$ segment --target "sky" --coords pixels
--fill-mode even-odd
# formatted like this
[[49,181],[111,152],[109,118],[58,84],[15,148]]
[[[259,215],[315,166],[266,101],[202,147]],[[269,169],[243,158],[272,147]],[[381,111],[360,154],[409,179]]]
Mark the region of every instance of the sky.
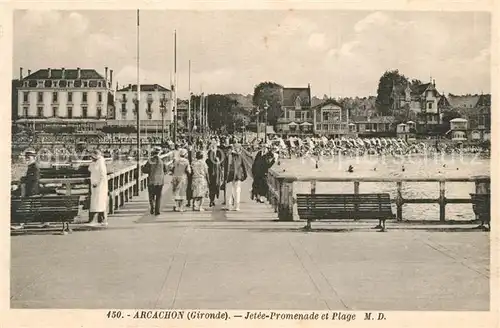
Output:
[[[350,11],[329,10],[233,11],[152,11],[140,10],[140,83],[157,83],[168,87],[174,73],[174,52],[173,31],[177,30],[177,87],[179,98],[189,95],[189,60],[191,60],[191,92],[196,93],[234,93],[251,94],[255,85],[263,81],[274,81],[286,87],[311,87],[312,94],[318,96],[347,97],[376,95],[379,77],[387,70],[397,69],[406,76],[426,82],[433,78],[439,91],[456,94],[490,92],[490,60],[491,18],[489,13],[480,12]],[[93,68],[103,74],[106,66],[114,70],[113,84],[126,85],[137,82],[136,67],[137,11],[33,11],[19,10],[14,13],[14,43],[13,70],[14,78],[19,77],[19,67],[23,67],[24,71],[51,68]]]

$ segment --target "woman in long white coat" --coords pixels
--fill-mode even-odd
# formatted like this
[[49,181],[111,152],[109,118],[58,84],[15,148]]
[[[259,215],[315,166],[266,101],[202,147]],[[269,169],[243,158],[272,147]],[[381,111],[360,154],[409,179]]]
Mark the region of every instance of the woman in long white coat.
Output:
[[99,223],[106,226],[107,224],[106,218],[108,198],[108,188],[107,171],[104,158],[99,150],[94,150],[91,155],[93,162],[89,165],[91,189],[90,200],[90,207],[89,212],[91,224],[95,223],[94,218],[97,213]]

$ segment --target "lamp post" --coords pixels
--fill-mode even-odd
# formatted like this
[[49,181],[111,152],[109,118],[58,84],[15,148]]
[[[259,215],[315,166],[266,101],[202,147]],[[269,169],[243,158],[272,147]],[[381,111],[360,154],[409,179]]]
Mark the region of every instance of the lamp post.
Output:
[[259,120],[260,110],[258,106],[256,110],[257,116],[257,126],[256,124],[257,130],[257,142],[259,139]]
[[265,122],[264,137],[264,141],[267,145],[267,125],[268,111],[269,105],[267,101],[266,101],[264,106],[265,114]]

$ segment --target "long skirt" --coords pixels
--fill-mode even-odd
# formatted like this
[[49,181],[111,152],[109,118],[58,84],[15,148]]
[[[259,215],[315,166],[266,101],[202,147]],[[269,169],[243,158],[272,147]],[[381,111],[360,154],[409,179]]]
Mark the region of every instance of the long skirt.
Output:
[[255,176],[253,182],[252,186],[253,190],[253,193],[258,196],[267,196],[268,191],[267,178],[266,176]]
[[186,198],[187,184],[187,176],[185,175],[183,176],[176,176],[172,177],[172,182],[171,180],[172,185],[172,189],[173,195],[174,200],[185,200]]
[[208,193],[208,187],[207,182],[205,178],[193,178],[192,183],[192,197],[194,198],[203,197],[207,197]]

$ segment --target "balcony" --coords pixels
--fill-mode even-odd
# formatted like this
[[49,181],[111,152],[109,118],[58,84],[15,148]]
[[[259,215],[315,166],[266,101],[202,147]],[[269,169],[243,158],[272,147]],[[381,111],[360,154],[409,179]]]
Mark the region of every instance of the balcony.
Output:
[[313,118],[301,119],[303,118],[284,118],[282,117],[277,119],[278,124],[286,124],[294,122],[298,124],[305,122],[311,123],[312,125],[313,121]]

